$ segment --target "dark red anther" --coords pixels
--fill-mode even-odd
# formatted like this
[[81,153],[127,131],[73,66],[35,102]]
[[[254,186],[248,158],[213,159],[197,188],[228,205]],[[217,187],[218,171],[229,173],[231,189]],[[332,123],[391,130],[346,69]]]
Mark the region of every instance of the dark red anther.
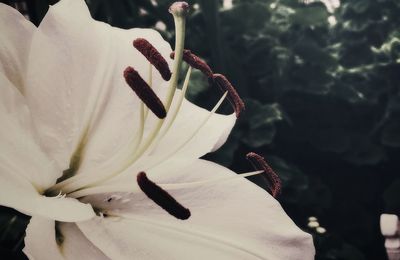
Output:
[[[206,62],[199,57],[194,54],[189,50],[185,49],[184,51],[183,49],[183,57],[182,59],[192,67],[197,69],[199,70],[209,78],[212,78],[213,74],[213,73],[211,69]],[[172,52],[170,55],[170,56],[173,60],[175,56],[175,52]]]
[[228,99],[235,111],[237,119],[240,115],[241,111],[245,109],[245,107],[244,103],[240,97],[236,90],[223,74],[213,74],[211,82],[214,84],[216,84],[223,93],[227,91],[228,93]]
[[281,189],[281,181],[279,177],[267,163],[263,157],[255,153],[251,152],[246,155],[247,160],[248,159],[255,169],[259,170],[263,170],[265,174],[264,175],[267,179],[269,183],[269,190],[273,197],[275,197],[280,193]]
[[145,39],[143,38],[138,38],[133,41],[133,46],[144,55],[149,62],[158,70],[164,80],[168,81],[171,77],[171,72],[170,70],[167,62],[154,46]]
[[166,118],[166,111],[164,105],[155,93],[149,86],[141,77],[137,71],[131,67],[127,67],[124,72],[124,77],[127,83],[130,87],[136,94],[146,105],[158,118]]
[[190,211],[174,199],[171,195],[156,184],[148,179],[145,172],[140,172],[137,176],[137,182],[142,191],[152,200],[158,205],[170,214],[175,217],[179,219],[184,220],[188,219],[191,215]]

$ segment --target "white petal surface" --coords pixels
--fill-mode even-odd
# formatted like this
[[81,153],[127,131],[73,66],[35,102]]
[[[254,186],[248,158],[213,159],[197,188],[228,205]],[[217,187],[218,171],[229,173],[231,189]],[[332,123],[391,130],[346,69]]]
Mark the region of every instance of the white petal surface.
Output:
[[[0,81],[1,85],[0,92],[0,121],[2,125],[0,128],[0,138],[1,142],[0,151],[0,155],[1,167],[4,169],[1,174],[13,174],[17,175],[31,183],[39,190],[43,190],[55,183],[57,178],[61,175],[61,171],[55,167],[45,153],[41,149],[37,141],[28,108],[23,97],[20,93],[2,73],[0,73]],[[5,171],[9,168],[9,172]]]
[[[170,154],[174,151],[174,156],[185,157],[198,158],[210,152],[217,150],[225,142],[231,131],[236,121],[235,114],[225,115],[214,113],[206,122],[205,120],[209,117],[211,112],[195,105],[185,99],[184,100],[176,119],[167,133],[151,154],[154,155]],[[182,93],[177,91],[177,97]]]
[[41,149],[37,142],[31,122],[29,112],[20,93],[8,80],[3,74],[0,74],[0,80],[1,84],[0,93],[0,121],[2,125],[0,129],[0,205],[13,208],[29,215],[38,215],[59,220],[68,221],[85,220],[95,215],[90,205],[86,205],[74,199],[60,198],[50,198],[39,195],[46,189],[53,185],[62,172],[54,166],[54,165]]
[[[206,233],[204,233],[177,228],[173,226],[141,219],[129,220],[105,220],[97,219],[97,221],[93,221],[79,225],[92,240],[112,259],[144,259],[142,260],[194,259],[278,259],[276,258],[264,258],[233,243],[226,242]],[[290,259],[288,258],[278,258],[280,259]]]
[[16,87],[22,92],[24,91],[24,85],[23,78],[26,72],[26,68],[31,41],[33,35],[37,28],[16,10],[4,4],[0,3],[0,31],[2,35],[2,39],[0,42],[0,71],[2,71],[8,79]]
[[[138,118],[138,100],[131,90],[126,84],[123,77],[123,70],[128,66],[132,66],[140,72],[143,78],[147,78],[148,64],[142,56],[132,46],[132,41],[138,37],[146,38],[166,54],[170,52],[169,46],[158,33],[152,30],[141,29],[123,30],[112,28],[104,23],[96,22],[91,18],[84,1],[64,0],[50,8],[33,39],[27,80],[30,84],[29,88],[26,93],[33,117],[40,133],[42,142],[48,152],[53,155],[60,167],[64,169],[68,168],[71,156],[85,136],[86,130],[88,138],[84,140],[87,144],[86,150],[82,164],[97,164],[109,158],[113,154],[135,134]],[[155,72],[153,78],[154,84],[159,84],[160,76]]]
[[85,237],[75,224],[71,223],[57,223],[58,232],[62,237],[62,242],[60,245],[56,243],[55,221],[37,217],[32,217],[26,231],[25,244],[24,252],[30,259],[51,260],[70,260],[83,259],[104,260],[109,259],[90,242]]
[[[140,192],[130,194],[115,194],[114,199],[108,202],[110,194],[100,195],[84,198],[100,208],[108,209],[110,214],[123,215],[126,219],[107,218],[87,221],[78,224],[83,233],[96,245],[102,249],[109,257],[117,259],[128,259],[133,256],[150,259],[300,259],[313,259],[314,253],[311,236],[303,232],[290,220],[277,201],[259,187],[244,179],[237,179],[213,184],[206,184],[177,189],[169,191],[180,203],[191,210],[192,215],[188,220],[180,221],[171,216]],[[159,173],[149,171],[148,176],[157,183],[173,183],[203,181],[212,178],[235,176],[234,173],[223,167],[207,161],[199,160],[190,166],[177,172],[167,169],[162,175],[160,166]]]

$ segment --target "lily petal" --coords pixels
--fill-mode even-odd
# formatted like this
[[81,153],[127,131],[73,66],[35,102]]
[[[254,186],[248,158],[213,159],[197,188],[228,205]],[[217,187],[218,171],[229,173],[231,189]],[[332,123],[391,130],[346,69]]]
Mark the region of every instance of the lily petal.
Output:
[[[64,260],[87,259],[105,260],[108,259],[102,252],[89,241],[85,237],[75,224],[71,223],[55,223],[55,221],[39,217],[32,217],[26,231],[25,244],[24,252],[30,259],[53,260]],[[59,245],[56,241],[56,225],[60,241]]]
[[25,214],[32,216],[40,216],[60,221],[71,222],[87,220],[95,216],[95,213],[90,205],[82,203],[75,199],[59,197],[46,197],[39,194],[32,185],[20,179],[16,178],[3,167],[0,167],[0,205],[1,205],[13,208]]
[[[49,154],[53,155],[60,168],[68,169],[71,157],[81,144],[85,147],[79,155],[83,164],[92,162],[97,163],[102,162],[118,151],[121,146],[134,135],[137,128],[138,109],[139,101],[124,81],[123,72],[127,66],[132,66],[141,73],[143,78],[147,79],[148,69],[146,59],[132,45],[132,41],[139,37],[147,39],[156,46],[163,46],[160,51],[167,53],[171,51],[169,46],[158,33],[152,30],[138,29],[127,30],[115,29],[106,24],[94,21],[91,17],[84,1],[64,0],[50,8],[33,39],[28,68],[27,79],[29,86],[26,91],[26,95],[33,118],[40,134],[43,146]],[[161,82],[161,76],[154,72],[153,83]]]
[[55,222],[54,220],[38,217],[32,217],[26,229],[25,244],[23,251],[31,260],[36,259],[42,259],[46,260],[49,259],[60,260],[64,260],[59,249],[56,241]]
[[22,92],[24,91],[24,84],[23,77],[26,73],[26,69],[32,36],[37,28],[16,10],[4,4],[0,4],[0,31],[3,36],[0,45],[0,69],[12,84]]
[[90,205],[83,204],[74,199],[60,198],[51,198],[40,195],[48,188],[55,183],[57,178],[61,175],[61,171],[57,169],[35,141],[36,137],[31,122],[29,112],[20,93],[8,80],[4,75],[0,73],[0,122],[2,122],[0,129],[0,205],[10,207],[30,215],[38,215],[62,221],[76,221],[89,219],[95,215]]
[[[191,217],[184,221],[178,220],[171,216],[138,191],[131,196],[117,193],[115,201],[106,201],[110,194],[101,197],[100,195],[90,196],[84,199],[110,211],[106,213],[122,216],[120,220],[112,218],[96,219],[78,223],[79,227],[91,242],[103,250],[110,258],[121,259],[128,259],[133,256],[140,257],[147,254],[149,259],[216,259],[314,259],[314,250],[311,236],[298,228],[286,214],[277,201],[264,190],[247,180],[235,178],[227,181],[194,185],[169,191],[170,194],[191,211]],[[165,169],[164,174],[150,173],[156,183],[171,183],[203,181],[223,177],[235,176],[235,173],[219,165],[203,160],[197,160],[194,164],[176,172],[172,172],[173,169]],[[126,197],[117,197],[122,195]]]
[[[28,108],[25,103],[24,97],[21,94],[12,84],[4,74],[0,73],[0,81],[1,85],[0,92],[0,119],[2,126],[0,129],[0,138],[1,142],[0,151],[1,168],[7,168],[16,175],[24,179],[34,185],[40,192],[54,184],[62,172],[54,166],[46,154],[40,148],[35,131]],[[6,172],[1,172],[2,175],[7,174]]]

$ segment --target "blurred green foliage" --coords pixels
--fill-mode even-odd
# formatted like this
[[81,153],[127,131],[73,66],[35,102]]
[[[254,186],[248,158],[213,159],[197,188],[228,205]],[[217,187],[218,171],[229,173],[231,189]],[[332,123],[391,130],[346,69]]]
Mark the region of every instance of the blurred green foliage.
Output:
[[[188,2],[193,6],[188,22],[186,46],[209,62],[214,71],[226,74],[234,84],[246,102],[246,110],[226,144],[216,153],[206,156],[238,171],[250,170],[243,156],[250,150],[263,154],[280,175],[283,182],[283,191],[279,199],[285,209],[297,224],[314,235],[318,259],[385,259],[382,237],[379,231],[379,217],[382,212],[400,214],[400,168],[397,160],[400,154],[400,15],[400,0],[343,0],[340,6],[333,13],[329,12],[323,3],[317,1],[307,5],[297,0],[235,0],[231,9],[223,9],[221,1],[193,0]],[[94,18],[122,28],[141,27],[156,27],[173,44],[173,22],[167,10],[172,1],[158,0],[156,5],[146,0],[86,0]],[[193,101],[209,108],[218,96],[214,89],[208,88],[207,80],[198,72],[194,72],[189,90],[190,97]],[[37,25],[46,11],[48,5],[56,1],[36,0],[28,3],[30,17]],[[317,216],[327,233],[319,234],[306,226],[308,216]],[[2,227],[6,227],[25,217],[10,211],[0,219]],[[2,248],[11,243],[17,244],[20,236],[15,232],[6,238],[3,228]],[[267,187],[262,178],[251,179],[262,187]],[[224,110],[231,111],[228,105]]]

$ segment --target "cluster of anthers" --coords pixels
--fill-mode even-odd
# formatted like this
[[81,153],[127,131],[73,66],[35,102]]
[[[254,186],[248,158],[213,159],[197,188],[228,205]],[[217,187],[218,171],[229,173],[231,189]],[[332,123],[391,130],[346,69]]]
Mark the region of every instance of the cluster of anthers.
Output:
[[[192,69],[196,69],[202,72],[208,79],[210,85],[218,87],[223,94],[208,116],[188,139],[174,151],[159,159],[158,164],[169,158],[193,138],[217,110],[226,97],[232,106],[238,118],[245,107],[242,100],[233,86],[224,75],[213,72],[206,62],[184,47],[185,17],[189,10],[189,5],[184,2],[176,2],[168,9],[174,17],[176,29],[176,36],[175,49],[170,56],[174,60],[173,73],[169,68],[168,63],[156,48],[146,39],[140,38],[133,40],[133,46],[149,61],[150,75],[147,83],[133,67],[127,67],[123,73],[126,83],[141,100],[139,129],[132,145],[134,152],[129,161],[124,163],[120,171],[111,175],[98,175],[94,178],[74,176],[58,183],[50,189],[48,193],[56,193],[61,191],[69,197],[78,198],[94,194],[120,192],[133,192],[131,185],[121,186],[101,185],[105,181],[115,177],[139,159],[150,147],[154,148],[168,131],[176,118],[187,90]],[[190,210],[184,207],[167,192],[168,189],[177,189],[195,185],[231,180],[237,178],[242,178],[260,174],[266,178],[269,184],[268,188],[270,193],[275,197],[279,194],[281,186],[280,179],[262,157],[255,153],[248,153],[247,158],[257,171],[239,174],[235,176],[209,180],[195,183],[162,184],[158,185],[150,180],[142,170],[137,175],[137,183],[141,190],[153,201],[170,214],[179,219],[187,219],[191,216]],[[169,81],[169,88],[167,93],[166,100],[162,101],[152,89],[152,70],[153,66],[165,81]],[[178,101],[174,111],[171,106],[178,82],[178,77],[181,66],[182,60],[189,65]],[[144,128],[149,109],[159,118],[145,140],[143,137]],[[108,212],[99,212],[101,216],[106,216]],[[164,120],[171,112],[170,121]]]

